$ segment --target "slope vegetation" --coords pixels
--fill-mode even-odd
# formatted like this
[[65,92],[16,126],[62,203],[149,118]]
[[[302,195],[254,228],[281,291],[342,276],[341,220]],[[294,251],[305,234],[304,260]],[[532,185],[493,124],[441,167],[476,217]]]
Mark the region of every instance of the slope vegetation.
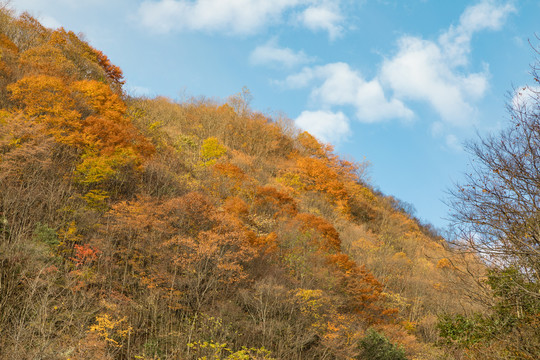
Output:
[[445,358],[444,352],[433,345],[438,341],[437,313],[467,313],[475,309],[467,291],[476,285],[460,276],[472,270],[452,255],[444,240],[407,213],[397,199],[374,192],[364,178],[366,164],[342,160],[332,149],[305,132],[299,132],[287,119],[271,118],[250,109],[245,92],[223,101],[194,100],[181,104],[165,98],[132,98],[124,95],[122,71],[71,31],[46,29],[26,13],[17,18],[5,8],[0,11],[0,358],[34,359],[370,359],[384,352],[391,359],[424,359]]

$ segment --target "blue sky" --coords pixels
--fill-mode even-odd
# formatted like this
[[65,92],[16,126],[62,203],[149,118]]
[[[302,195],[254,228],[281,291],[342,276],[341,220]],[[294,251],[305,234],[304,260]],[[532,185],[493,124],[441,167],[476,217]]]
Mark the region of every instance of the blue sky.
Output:
[[253,108],[273,116],[281,112],[321,139],[333,143],[340,154],[360,161],[366,159],[372,164],[369,173],[373,186],[415,206],[418,217],[440,228],[445,227],[448,210],[443,203],[445,191],[467,171],[468,156],[462,149],[463,142],[503,128],[507,120],[505,104],[512,99],[512,88],[530,84],[529,65],[535,58],[528,42],[539,29],[540,2],[536,0],[506,1],[491,0],[469,1],[412,0],[408,1],[371,0],[11,0],[11,8],[28,11],[50,27],[62,26],[84,35],[91,44],[103,51],[124,71],[129,92],[148,96],[163,95],[176,99],[202,95],[209,98],[224,99],[246,87],[251,90]]

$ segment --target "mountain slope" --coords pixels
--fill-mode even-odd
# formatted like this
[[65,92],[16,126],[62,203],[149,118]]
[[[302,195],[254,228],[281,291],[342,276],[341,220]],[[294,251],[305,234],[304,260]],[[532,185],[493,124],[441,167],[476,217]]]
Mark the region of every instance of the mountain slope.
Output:
[[435,345],[437,313],[466,313],[476,309],[466,290],[477,285],[461,276],[474,262],[456,258],[443,240],[408,214],[397,200],[374,192],[362,176],[367,165],[344,160],[308,133],[301,133],[286,119],[273,119],[250,109],[245,92],[222,102],[195,100],[180,104],[165,98],[130,98],[122,92],[122,70],[70,31],[46,29],[26,13],[18,18],[3,8],[0,19],[0,357],[71,359],[180,359],[217,358],[242,359],[363,359],[385,349],[397,358],[431,359],[445,356]]

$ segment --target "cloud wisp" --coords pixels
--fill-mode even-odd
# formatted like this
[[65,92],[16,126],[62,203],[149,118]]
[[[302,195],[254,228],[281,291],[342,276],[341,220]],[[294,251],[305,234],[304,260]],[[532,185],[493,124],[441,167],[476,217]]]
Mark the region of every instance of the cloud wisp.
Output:
[[329,36],[330,40],[334,40],[343,34],[344,30],[342,25],[344,18],[337,4],[333,3],[324,3],[320,5],[309,7],[302,12],[298,17],[299,21],[307,28],[315,32],[320,31],[327,31]]
[[344,17],[340,13],[340,0],[226,0],[145,0],[139,7],[137,13],[142,25],[158,33],[167,33],[177,31],[191,31],[220,32],[232,35],[247,35],[257,33],[266,27],[283,22],[289,18],[298,18],[303,26],[313,31],[325,30],[331,40],[342,34]]
[[277,43],[277,39],[273,39],[263,45],[257,46],[250,55],[249,60],[252,65],[257,65],[273,67],[278,67],[291,68],[315,61],[312,57],[307,56],[303,51],[296,52],[289,48],[280,47]]

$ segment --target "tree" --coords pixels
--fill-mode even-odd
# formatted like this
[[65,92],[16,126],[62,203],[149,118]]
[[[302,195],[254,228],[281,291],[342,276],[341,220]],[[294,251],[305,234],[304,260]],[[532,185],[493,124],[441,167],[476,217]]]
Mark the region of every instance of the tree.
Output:
[[[473,159],[471,172],[466,175],[465,184],[458,184],[457,189],[451,191],[453,212],[452,217],[462,239],[466,239],[469,246],[482,255],[493,265],[505,268],[515,266],[532,282],[539,283],[540,275],[540,90],[534,87],[524,87],[518,89],[508,108],[510,116],[510,126],[495,136],[491,135],[481,138],[479,142],[466,144],[466,148]],[[539,83],[538,76],[539,62],[533,68],[532,73],[535,81]]]
[[[540,308],[540,87],[526,86],[517,89],[507,107],[510,117],[510,126],[496,135],[489,135],[465,146],[472,158],[471,171],[466,176],[464,184],[459,184],[451,193],[453,199],[450,204],[453,209],[452,217],[463,245],[480,255],[489,266],[485,283],[491,291],[492,296],[490,309],[493,314],[489,323],[500,330],[490,330],[484,337],[499,337],[507,350],[524,358],[536,358],[540,353],[540,343],[529,344],[529,338],[538,339],[538,327]],[[539,84],[540,61],[537,60],[531,71],[534,81]],[[496,324],[511,324],[510,328]]]
[[383,360],[407,360],[403,349],[393,344],[383,335],[370,328],[365,337],[359,342],[361,351],[361,355],[360,359]]

